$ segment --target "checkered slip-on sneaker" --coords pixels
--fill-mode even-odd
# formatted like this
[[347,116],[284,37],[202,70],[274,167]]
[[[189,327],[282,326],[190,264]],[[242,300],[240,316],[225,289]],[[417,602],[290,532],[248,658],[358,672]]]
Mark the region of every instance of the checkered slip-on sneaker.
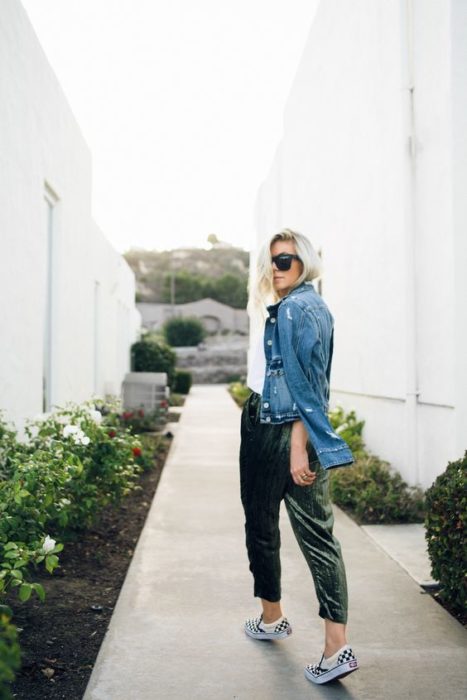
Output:
[[358,662],[348,644],[340,649],[331,657],[325,659],[323,654],[321,660],[318,664],[308,665],[305,668],[305,677],[314,683],[319,684],[323,684],[335,679],[342,678],[358,669]]
[[292,629],[288,620],[284,617],[276,626],[272,631],[268,632],[262,626],[263,615],[262,614],[257,618],[251,618],[246,620],[244,628],[247,635],[253,638],[261,640],[271,640],[287,638],[292,633]]

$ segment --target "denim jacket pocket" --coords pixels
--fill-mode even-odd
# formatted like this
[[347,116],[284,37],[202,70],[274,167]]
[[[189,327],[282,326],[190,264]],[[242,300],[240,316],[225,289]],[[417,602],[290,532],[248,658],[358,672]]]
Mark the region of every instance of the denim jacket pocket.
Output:
[[269,379],[270,393],[271,397],[274,397],[274,404],[279,413],[286,412],[290,412],[291,409],[296,410],[295,404],[291,396],[286,380],[282,357],[276,357],[271,360],[267,373]]

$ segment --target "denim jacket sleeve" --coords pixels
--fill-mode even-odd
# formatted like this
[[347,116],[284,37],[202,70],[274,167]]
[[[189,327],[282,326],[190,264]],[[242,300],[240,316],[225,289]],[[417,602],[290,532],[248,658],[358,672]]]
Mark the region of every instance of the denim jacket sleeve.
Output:
[[[353,456],[346,442],[335,433],[329,421],[326,409],[328,396],[318,390],[316,382],[312,382],[299,359],[300,354],[312,358],[313,348],[320,342],[318,329],[312,316],[298,305],[288,301],[279,305],[277,321],[281,352],[286,383],[307,431],[318,458],[324,468],[330,468],[354,462]],[[329,381],[330,372],[330,358],[324,371]],[[313,371],[313,367],[309,367],[308,372]]]

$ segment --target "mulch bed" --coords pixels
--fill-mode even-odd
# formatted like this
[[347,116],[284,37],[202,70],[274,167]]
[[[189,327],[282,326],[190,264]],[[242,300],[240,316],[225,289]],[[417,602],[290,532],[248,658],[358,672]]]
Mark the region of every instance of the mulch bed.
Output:
[[21,629],[20,642],[23,655],[22,667],[12,687],[13,697],[23,700],[41,700],[54,699],[81,700],[107,628],[137,542],[153,498],[170,445],[171,440],[165,437],[163,449],[158,453],[153,469],[141,476],[139,484],[142,488],[129,494],[118,507],[109,507],[102,511],[99,521],[76,542],[67,542],[60,558],[60,567],[51,575],[42,575],[35,578],[43,584],[46,591],[45,604],[34,598],[22,605],[12,594],[8,602],[14,611],[14,623]]

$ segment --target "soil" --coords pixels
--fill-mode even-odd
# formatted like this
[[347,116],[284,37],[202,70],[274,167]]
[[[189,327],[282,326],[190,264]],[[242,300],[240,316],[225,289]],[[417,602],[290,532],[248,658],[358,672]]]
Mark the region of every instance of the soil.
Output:
[[21,629],[20,640],[23,657],[22,667],[12,687],[12,696],[21,700],[43,700],[52,699],[81,700],[106,631],[120,590],[159,480],[171,441],[165,437],[163,448],[157,455],[153,469],[140,477],[140,489],[131,492],[118,507],[109,507],[103,510],[98,522],[75,542],[67,542],[60,558],[60,565],[51,576],[45,573],[35,578],[43,584],[46,591],[45,603],[32,599],[23,604],[11,595],[8,602],[14,611],[14,623]]
[[455,618],[463,627],[467,627],[467,610],[461,610],[451,605],[442,599],[440,591],[435,586],[432,590],[428,589],[424,591],[428,594],[442,607]]

